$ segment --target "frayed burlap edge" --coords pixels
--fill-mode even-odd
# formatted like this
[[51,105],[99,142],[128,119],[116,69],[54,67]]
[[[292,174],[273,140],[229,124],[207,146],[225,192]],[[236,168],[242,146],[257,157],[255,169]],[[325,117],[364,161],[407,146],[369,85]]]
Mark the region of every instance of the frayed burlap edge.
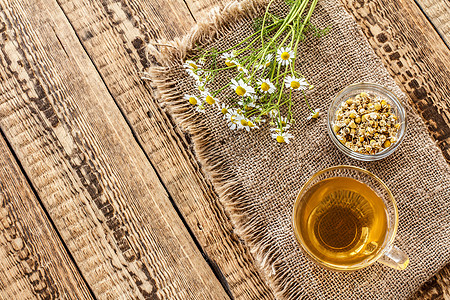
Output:
[[[265,232],[263,224],[258,218],[249,218],[246,214],[248,204],[245,199],[250,198],[224,160],[216,154],[219,148],[211,138],[211,131],[197,114],[190,113],[192,109],[188,102],[183,99],[183,94],[177,89],[175,81],[167,76],[169,69],[180,65],[187,56],[194,53],[197,46],[206,45],[214,41],[219,37],[230,32],[237,21],[251,20],[263,13],[268,1],[247,0],[242,2],[232,2],[225,6],[215,8],[211,12],[206,22],[198,23],[189,34],[182,38],[171,41],[159,40],[156,44],[159,49],[150,43],[148,50],[148,54],[154,57],[161,66],[153,66],[148,69],[145,76],[156,85],[162,101],[183,129],[191,135],[193,141],[195,153],[205,172],[212,182],[234,226],[236,232],[247,244],[261,272],[263,277],[272,289],[276,298],[285,298],[289,293],[290,287],[287,273],[280,273],[282,261],[277,259],[280,255],[276,249],[270,247],[264,236]],[[256,231],[255,228],[262,228]]]

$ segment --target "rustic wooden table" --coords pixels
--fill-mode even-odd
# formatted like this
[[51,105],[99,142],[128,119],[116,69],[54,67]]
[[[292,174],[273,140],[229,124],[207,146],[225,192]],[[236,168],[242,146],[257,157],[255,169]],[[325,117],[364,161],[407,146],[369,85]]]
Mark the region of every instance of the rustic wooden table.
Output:
[[[233,228],[212,186],[195,159],[188,136],[184,135],[159,105],[151,84],[140,79],[139,72],[155,61],[145,56],[147,43],[160,38],[170,39],[183,35],[215,5],[221,4],[221,0],[0,0],[0,299],[58,298],[83,299],[95,298],[104,299],[272,299],[273,295],[257,270],[249,250],[233,232]],[[410,97],[411,103],[425,120],[431,133],[450,162],[450,2],[446,0],[342,0],[343,4],[361,26],[371,44],[397,82]],[[450,291],[442,288],[436,283],[450,279],[449,266],[427,284],[425,291],[441,298],[450,297]]]

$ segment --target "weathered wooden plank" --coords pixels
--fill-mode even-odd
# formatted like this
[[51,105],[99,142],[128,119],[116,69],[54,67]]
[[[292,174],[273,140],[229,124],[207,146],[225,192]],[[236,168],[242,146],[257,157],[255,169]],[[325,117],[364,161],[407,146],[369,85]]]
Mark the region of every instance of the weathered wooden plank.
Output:
[[450,45],[450,1],[446,0],[415,0],[416,2],[427,17],[433,24],[440,34],[440,36],[444,39],[448,46]]
[[441,270],[437,275],[432,277],[426,284],[424,284],[420,290],[416,292],[412,299],[419,300],[450,300],[450,267],[446,267]]
[[413,0],[401,0],[397,1],[381,0],[343,0],[344,7],[353,15],[376,52],[388,70],[403,90],[409,95],[411,102],[426,122],[431,133],[442,150],[446,158],[450,163],[450,92],[448,88],[450,84],[450,51],[420,10]]
[[47,218],[38,200],[31,189],[3,138],[0,135],[0,299],[7,299],[93,299],[91,294],[81,275],[65,249],[61,240]]
[[[2,28],[0,50],[0,125],[37,191],[45,207],[75,260],[80,270],[96,296],[102,299],[224,299],[228,297],[214,274],[201,255],[173,207],[165,190],[144,153],[139,147],[120,112],[76,36],[63,12],[55,1],[0,0],[0,22]],[[103,64],[110,64],[114,58],[104,55]]]
[[214,265],[218,265],[226,280],[235,299],[272,299],[273,295],[263,281],[255,268],[253,260],[248,250],[233,233],[233,228],[209,182],[202,173],[187,139],[161,108],[153,96],[149,84],[140,80],[139,72],[150,64],[146,59],[145,51],[147,42],[161,38],[172,39],[185,33],[195,24],[183,1],[164,1],[160,0],[144,1],[104,1],[58,0],[60,4],[113,96],[124,113],[140,142],[189,226]]

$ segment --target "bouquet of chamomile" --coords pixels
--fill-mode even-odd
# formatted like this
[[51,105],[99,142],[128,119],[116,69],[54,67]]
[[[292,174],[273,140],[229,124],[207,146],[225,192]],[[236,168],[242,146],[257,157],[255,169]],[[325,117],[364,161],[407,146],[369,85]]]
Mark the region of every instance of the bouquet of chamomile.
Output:
[[[310,106],[306,97],[305,91],[314,88],[303,75],[294,69],[298,46],[304,39],[307,31],[311,32],[318,37],[328,34],[329,28],[317,29],[309,21],[318,0],[287,0],[292,9],[283,19],[268,11],[275,0],[271,0],[268,5],[263,17],[254,21],[255,32],[242,41],[223,51],[199,49],[199,55],[192,59],[185,61],[183,66],[196,82],[197,89],[195,93],[183,95],[185,99],[194,107],[197,112],[202,113],[209,109],[218,109],[231,130],[245,130],[250,131],[259,129],[261,124],[268,121],[271,127],[270,134],[278,143],[288,143],[294,136],[288,132],[294,122],[292,111],[292,95],[297,93],[304,98],[306,107],[311,111],[308,119],[314,119],[319,117],[320,109],[314,109]],[[228,83],[215,90],[210,89],[218,72],[226,72],[231,75]],[[232,89],[234,97],[225,99],[220,99],[225,89]]]

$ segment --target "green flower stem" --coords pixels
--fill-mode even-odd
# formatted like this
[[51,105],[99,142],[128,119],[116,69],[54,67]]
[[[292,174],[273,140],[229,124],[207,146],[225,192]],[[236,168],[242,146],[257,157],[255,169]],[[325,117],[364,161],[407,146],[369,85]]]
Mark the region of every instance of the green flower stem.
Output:
[[277,73],[277,77],[276,84],[277,86],[279,81],[279,77],[281,66],[281,64],[278,64]]
[[216,91],[214,92],[213,97],[214,97],[226,88],[230,86],[231,84],[231,82],[229,82],[229,83],[222,87]]
[[317,4],[318,0],[313,0],[307,15],[303,22],[301,27],[299,31],[300,33],[298,38],[297,39],[294,49],[295,53],[297,50],[297,48],[301,38],[301,33],[303,33],[303,31],[306,25],[309,21],[315,8]]
[[306,93],[303,91],[302,90],[304,97],[304,99],[306,103],[309,110],[314,114],[315,112],[310,106],[306,96]]
[[292,110],[291,112],[292,104],[292,90],[290,90],[289,102],[288,111],[288,119],[290,119],[291,121],[292,117]]
[[[294,3],[294,5],[291,9],[287,16],[284,20],[281,26],[265,47],[263,47],[262,56],[263,57],[264,57],[268,49],[276,42],[279,37],[285,30],[287,26],[291,24],[292,21],[296,18],[300,18],[301,16],[300,10],[301,10],[302,5],[306,5],[309,1],[310,0],[301,0],[303,1],[298,1]],[[264,26],[263,29],[261,30],[264,30]],[[260,64],[262,61],[261,59]],[[299,6],[298,8],[296,7]]]
[[[240,105],[236,99],[236,94],[230,98],[224,95],[225,99],[233,102],[229,107],[238,108],[238,113],[257,122],[270,113],[270,124],[279,129],[282,134],[287,128],[281,123],[287,116],[287,122],[294,122],[292,109],[293,105],[292,95],[298,93],[285,83],[286,77],[303,78],[301,74],[295,70],[295,62],[300,55],[297,51],[300,42],[304,40],[305,36],[304,32],[312,31],[321,33],[326,31],[310,25],[309,21],[319,0],[294,0],[288,13],[285,17],[280,17],[268,12],[276,0],[269,0],[263,18],[255,20],[255,32],[226,50],[218,51],[215,47],[208,50],[197,47],[198,51],[202,53],[198,58],[208,64],[208,69],[202,67],[197,70],[205,72],[200,77],[198,88],[201,92],[206,87],[210,88],[209,83],[215,81],[215,77],[221,71],[232,69],[234,74],[229,77],[238,80],[243,79],[245,83],[253,87],[256,93],[256,98],[250,97],[239,97],[242,101]],[[282,47],[286,47],[295,53],[286,66],[277,62],[277,52]],[[225,66],[218,56],[229,51],[233,54],[233,60],[248,71],[247,75],[235,66]],[[256,83],[260,80],[270,79],[271,84],[275,85],[276,90],[273,94],[264,93]],[[231,86],[231,81],[212,93],[213,97],[215,97]],[[315,113],[308,101],[305,91],[301,91],[307,106],[311,113]],[[270,62],[266,59],[268,55],[274,56]],[[250,103],[257,104],[255,108],[249,107]],[[271,113],[276,112],[276,117]]]
[[262,29],[260,35],[261,42],[263,49],[264,47],[264,36],[265,22],[268,15],[268,12],[270,7],[275,0],[271,0],[268,4],[264,15],[262,25]]
[[225,67],[216,69],[205,69],[199,68],[196,70],[207,71],[219,71],[229,69],[237,67],[235,66],[229,66]]
[[284,88],[284,84],[282,83],[280,87],[280,92],[278,96],[277,107],[281,106],[280,105],[281,100]]

